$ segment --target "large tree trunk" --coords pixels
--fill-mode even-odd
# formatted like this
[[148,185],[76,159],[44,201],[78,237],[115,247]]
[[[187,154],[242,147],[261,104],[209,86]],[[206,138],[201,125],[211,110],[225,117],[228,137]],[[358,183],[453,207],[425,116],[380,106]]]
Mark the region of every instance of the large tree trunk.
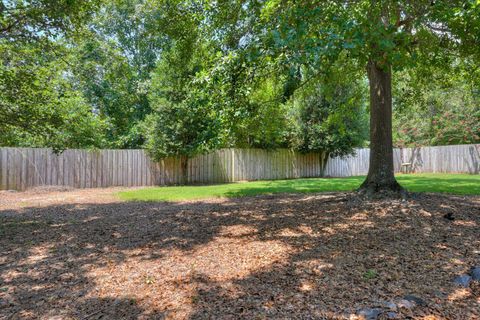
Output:
[[393,154],[392,131],[392,113],[391,70],[390,66],[380,67],[375,61],[369,60],[367,68],[370,90],[370,159],[368,175],[366,179],[361,186],[360,190],[368,193],[391,192],[399,193],[403,188],[399,185],[394,176]]

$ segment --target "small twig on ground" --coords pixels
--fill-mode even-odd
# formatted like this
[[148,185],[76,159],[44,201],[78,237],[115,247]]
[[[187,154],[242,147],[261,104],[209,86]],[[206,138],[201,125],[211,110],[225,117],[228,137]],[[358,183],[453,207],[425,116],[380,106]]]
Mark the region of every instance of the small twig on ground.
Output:
[[103,310],[99,310],[97,311],[96,311],[87,315],[82,318],[81,319],[81,320],[85,320],[101,312]]

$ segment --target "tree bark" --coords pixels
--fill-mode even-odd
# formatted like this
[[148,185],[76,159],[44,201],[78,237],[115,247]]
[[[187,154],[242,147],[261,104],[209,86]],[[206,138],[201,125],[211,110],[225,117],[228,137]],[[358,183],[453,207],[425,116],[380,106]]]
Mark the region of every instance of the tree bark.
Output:
[[186,156],[181,156],[181,167],[182,183],[183,185],[187,185],[188,183],[188,157]]
[[394,174],[392,131],[392,99],[391,68],[389,65],[385,66],[381,66],[373,60],[369,60],[367,67],[370,91],[370,158],[368,176],[359,189],[368,193],[392,192],[397,193],[404,191],[396,180]]
[[326,151],[322,151],[320,155],[320,166],[321,164],[320,173],[320,177],[325,177],[325,171],[326,167],[329,157],[329,153]]

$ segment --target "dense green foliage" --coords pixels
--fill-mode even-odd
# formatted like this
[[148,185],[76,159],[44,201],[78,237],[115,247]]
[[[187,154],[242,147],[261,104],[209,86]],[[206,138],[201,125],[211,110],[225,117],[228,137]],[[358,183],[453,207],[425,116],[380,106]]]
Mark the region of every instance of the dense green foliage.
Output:
[[[306,151],[332,146],[332,142],[342,140],[345,145],[330,151],[345,154],[364,143],[366,118],[352,119],[353,115],[366,112],[364,100],[332,99],[323,94],[316,102],[307,97],[308,92],[327,92],[329,83],[320,81],[314,82],[297,95],[293,95],[299,80],[298,64],[251,58],[256,54],[247,45],[246,34],[261,26],[262,5],[258,3],[235,2],[211,3],[114,0],[101,3],[87,1],[83,6],[60,2],[55,8],[50,8],[47,2],[13,2],[5,9],[4,34],[25,39],[14,43],[6,35],[2,40],[2,71],[0,77],[2,88],[2,121],[5,125],[0,129],[1,145],[18,146],[50,146],[58,149],[76,147],[146,148],[157,158],[174,155],[192,156],[215,148],[232,146],[268,148],[291,147]],[[313,120],[329,141],[321,142],[314,132],[307,134],[305,129]],[[314,120],[305,117],[308,108],[324,108]],[[26,21],[18,18],[24,14],[32,18]],[[37,12],[33,9],[37,4],[42,9]],[[19,29],[9,31],[11,24]],[[343,118],[345,111],[352,116]],[[326,115],[331,111],[337,115]]]
[[293,148],[304,152],[321,151],[327,154],[347,155],[356,147],[368,145],[368,84],[364,70],[369,58],[382,65],[392,65],[394,72],[394,137],[396,145],[480,143],[478,43],[480,7],[477,1],[385,1],[373,6],[370,1],[338,2],[228,0],[224,1],[103,0],[75,1],[14,0],[1,2],[0,10],[0,146],[48,146],[60,150],[64,148],[145,148],[156,158],[177,155],[189,157],[221,147]]
[[[464,143],[478,143],[480,134],[478,113],[479,107],[479,83],[478,70],[480,35],[480,4],[477,0],[465,1],[401,1],[391,0],[375,2],[369,1],[325,1],[321,2],[272,0],[266,2],[262,14],[265,33],[260,31],[257,43],[252,43],[252,47],[258,46],[277,61],[289,61],[322,75],[328,74],[331,66],[343,60],[351,65],[352,74],[356,75],[369,64],[388,73],[392,69],[394,92],[395,145],[429,145]],[[312,75],[304,72],[302,79],[309,79]]]
[[103,138],[103,121],[94,116],[92,107],[87,103],[82,93],[78,91],[70,76],[68,60],[72,59],[66,46],[66,39],[73,38],[80,32],[83,24],[96,6],[96,1],[73,2],[69,1],[39,1],[3,1],[0,7],[1,14],[0,29],[0,121],[0,145],[15,146],[50,146],[57,149],[93,146],[101,146]]
[[134,1],[118,0],[106,2],[87,24],[89,30],[81,40],[76,43],[75,56],[76,58],[74,72],[80,88],[90,104],[108,124],[105,136],[107,147],[118,148],[129,148],[141,146],[144,141],[139,125],[151,111],[148,95],[150,84],[150,73],[154,70],[165,41],[165,34],[157,31],[162,29],[168,15],[162,12],[163,7],[154,8],[145,1],[138,0]]
[[[205,186],[179,186],[146,188],[120,192],[119,197],[124,200],[131,201],[178,201],[213,198],[223,198],[249,196],[264,194],[287,193],[304,193],[350,191],[355,190],[363,181],[364,177],[334,178],[317,178],[286,180],[262,181],[255,181],[244,183],[234,183]],[[480,176],[463,174],[409,174],[397,176],[398,181],[405,187],[414,192],[429,192],[452,193],[462,195],[480,195]],[[457,187],[452,189],[452,184]]]
[[[177,56],[175,51],[167,52],[153,75],[150,97],[150,101],[154,108],[154,112],[148,116],[143,125],[143,131],[147,137],[145,146],[155,158],[159,159],[169,156],[184,156],[191,157],[197,154],[207,152],[217,147],[220,128],[219,114],[211,105],[209,98],[203,91],[199,90],[189,81],[195,74],[195,69],[201,67],[200,56],[186,58]],[[177,63],[176,59],[183,59]]]
[[431,68],[415,72],[399,72],[397,76],[395,112],[394,125],[394,135],[396,146],[443,145],[480,143],[480,82],[469,74],[472,70],[468,65],[456,65],[452,63],[451,68]]
[[1,18],[0,23],[0,39],[4,39],[12,41],[33,42],[45,42],[50,39],[68,35],[82,26],[85,21],[90,17],[92,12],[98,7],[99,0],[86,0],[82,1],[62,0],[2,0],[0,7]]
[[312,151],[325,152],[333,156],[351,154],[354,147],[361,146],[368,136],[368,122],[366,110],[367,104],[365,96],[366,88],[366,83],[360,75],[352,77],[356,71],[344,66],[349,66],[348,61],[341,61],[339,63],[332,65],[327,77],[320,81],[314,80],[297,90],[292,100],[298,115],[297,128],[295,145],[298,150],[305,152]]

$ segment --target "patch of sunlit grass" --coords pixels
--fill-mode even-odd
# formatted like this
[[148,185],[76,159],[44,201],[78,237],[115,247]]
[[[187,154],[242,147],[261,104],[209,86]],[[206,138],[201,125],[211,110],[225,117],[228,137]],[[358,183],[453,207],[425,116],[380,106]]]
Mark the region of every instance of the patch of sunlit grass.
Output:
[[[258,181],[200,186],[184,186],[152,187],[125,191],[118,193],[121,199],[129,201],[174,201],[195,200],[211,198],[227,198],[282,193],[339,192],[352,191],[358,188],[365,178],[358,177],[335,178],[316,178],[268,181]],[[425,192],[446,193],[462,195],[480,195],[480,175],[456,174],[401,174],[396,177],[401,185],[411,192]]]

